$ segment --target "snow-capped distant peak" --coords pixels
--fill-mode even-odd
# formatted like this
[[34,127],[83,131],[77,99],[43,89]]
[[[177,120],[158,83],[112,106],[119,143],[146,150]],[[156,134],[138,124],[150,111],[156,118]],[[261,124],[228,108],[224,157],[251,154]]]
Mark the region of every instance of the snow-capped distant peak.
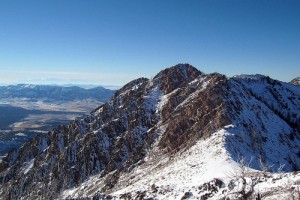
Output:
[[258,74],[251,75],[243,74],[239,74],[241,75],[237,75],[233,76],[233,78],[237,78],[249,80],[261,80],[269,77],[264,75]]
[[295,85],[300,86],[300,77],[297,77],[293,79],[290,83]]

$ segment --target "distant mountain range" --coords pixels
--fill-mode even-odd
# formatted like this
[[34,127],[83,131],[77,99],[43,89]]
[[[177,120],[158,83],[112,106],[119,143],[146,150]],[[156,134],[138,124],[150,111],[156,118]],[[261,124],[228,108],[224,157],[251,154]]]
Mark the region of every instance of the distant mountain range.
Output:
[[76,119],[65,125],[60,125],[47,134],[41,135],[26,143],[20,148],[9,153],[0,163],[0,198],[5,199],[207,199],[299,199],[300,167],[300,88],[288,83],[278,81],[266,76],[258,75],[241,75],[230,78],[218,73],[205,74],[189,64],[180,64],[160,71],[153,79],[141,78],[132,81],[122,87],[109,101],[95,109],[88,115]]
[[59,86],[41,85],[19,84],[20,85],[4,86],[0,86],[0,98],[29,98],[38,99],[47,98],[52,100],[63,101],[68,101],[84,99],[95,99],[99,101],[105,102],[113,96],[114,92],[113,90],[107,89],[102,87],[98,87],[89,89],[84,89],[78,86],[66,87]]
[[58,86],[69,87],[76,86],[86,89],[90,89],[98,87],[101,87],[112,90],[116,90],[121,88],[121,86],[109,85],[101,85],[85,84],[64,84],[62,85],[55,85],[53,86]]

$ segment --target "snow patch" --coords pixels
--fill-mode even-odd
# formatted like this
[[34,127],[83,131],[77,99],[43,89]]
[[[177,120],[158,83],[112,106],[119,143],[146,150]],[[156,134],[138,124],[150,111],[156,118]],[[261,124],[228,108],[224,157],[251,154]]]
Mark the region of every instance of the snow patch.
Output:
[[18,133],[14,135],[18,136],[25,137],[27,136],[27,135],[23,133]]
[[26,164],[23,168],[23,169],[20,170],[23,171],[24,174],[27,174],[32,168],[34,164],[34,160],[36,159],[33,159],[28,162]]

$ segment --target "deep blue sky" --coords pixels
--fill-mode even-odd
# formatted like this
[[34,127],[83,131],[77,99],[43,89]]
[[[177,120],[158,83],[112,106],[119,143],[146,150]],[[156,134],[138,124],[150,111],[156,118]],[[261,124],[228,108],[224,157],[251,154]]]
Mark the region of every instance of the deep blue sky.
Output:
[[197,0],[153,0],[119,1],[109,0],[105,1],[97,0],[51,0],[22,1],[10,0],[0,2],[0,83],[85,83],[122,85],[131,80],[143,76],[149,78],[165,68],[180,63],[189,63],[206,73],[219,72],[230,76],[241,73],[252,74],[258,73],[268,75],[279,80],[288,81],[293,78],[300,75],[300,0],[271,0],[267,1],[245,0],[209,0],[205,1]]

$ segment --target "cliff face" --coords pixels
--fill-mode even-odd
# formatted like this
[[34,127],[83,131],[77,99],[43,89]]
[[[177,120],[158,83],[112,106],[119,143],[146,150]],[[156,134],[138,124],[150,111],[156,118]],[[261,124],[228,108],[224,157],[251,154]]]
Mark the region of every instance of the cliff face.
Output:
[[162,148],[166,147],[170,150],[175,152],[179,150],[183,147],[189,147],[199,139],[204,139],[208,137],[217,130],[227,125],[231,124],[231,120],[227,116],[225,109],[226,105],[225,104],[226,94],[223,89],[223,85],[226,84],[227,79],[223,76],[218,74],[212,74],[206,76],[198,77],[188,84],[186,86],[178,88],[165,96],[164,97],[165,102],[161,114],[161,123],[166,126],[165,131],[159,142],[159,147]]
[[[134,188],[134,184],[142,181],[142,185],[153,184],[155,176],[147,177],[155,171],[164,174],[163,169],[167,166],[175,166],[173,158],[180,160],[188,159],[192,154],[203,155],[203,163],[196,163],[197,169],[204,168],[210,161],[204,151],[215,152],[231,162],[237,161],[240,156],[247,158],[255,157],[250,167],[259,169],[259,159],[274,165],[285,164],[285,171],[292,171],[300,168],[300,140],[299,136],[300,102],[300,90],[288,84],[282,83],[263,76],[241,76],[229,79],[217,73],[205,75],[189,64],[180,64],[162,71],[152,79],[140,78],[129,83],[115,93],[114,97],[110,101],[94,110],[90,115],[75,120],[66,126],[60,126],[51,131],[47,135],[38,137],[27,143],[19,149],[12,152],[0,163],[0,197],[6,199],[32,199],[36,198],[47,199],[74,197],[93,196],[101,199],[103,194],[113,194],[115,191],[118,198]],[[145,174],[139,174],[137,170],[144,170]],[[117,193],[124,187],[125,193]]]

